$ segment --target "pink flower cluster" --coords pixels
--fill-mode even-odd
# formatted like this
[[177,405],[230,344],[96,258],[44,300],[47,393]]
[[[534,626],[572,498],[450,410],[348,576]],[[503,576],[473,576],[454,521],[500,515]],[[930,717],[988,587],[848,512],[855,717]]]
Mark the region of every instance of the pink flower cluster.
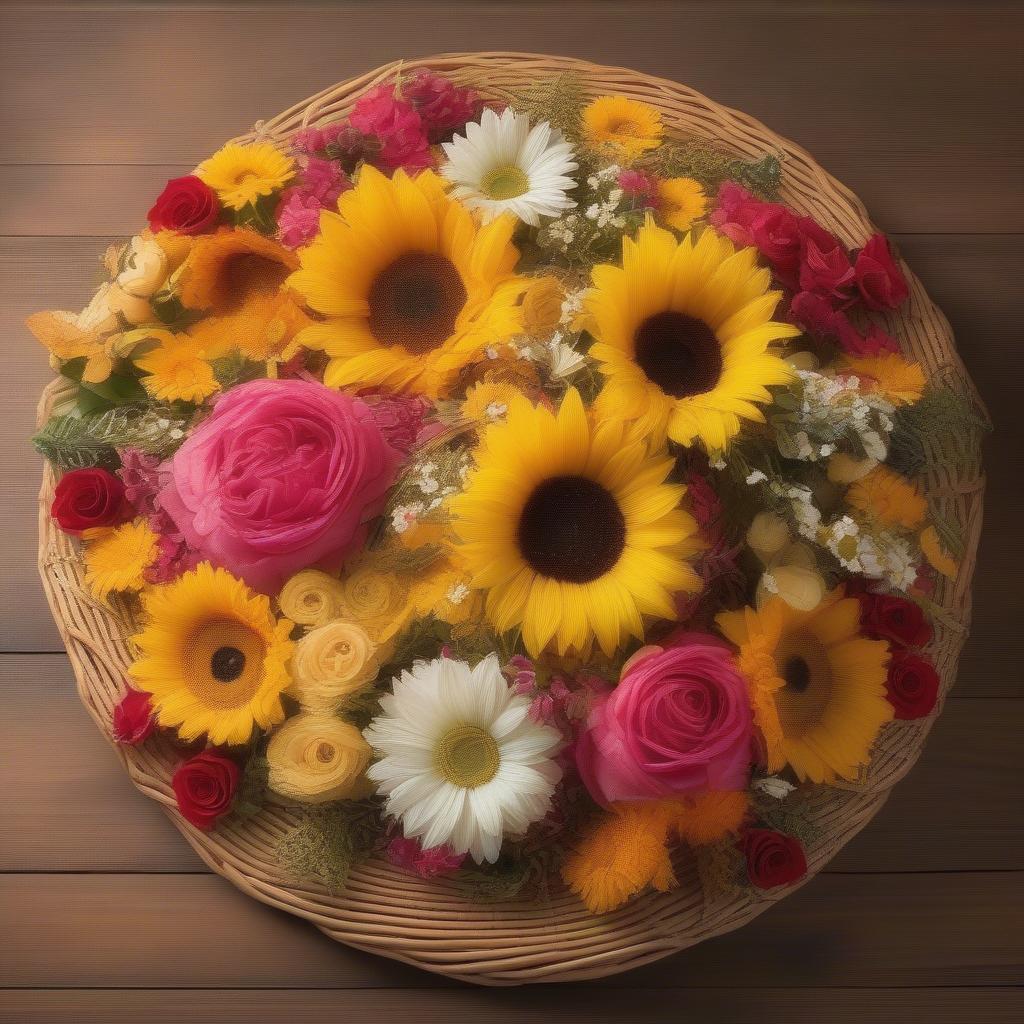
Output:
[[319,232],[321,210],[334,208],[341,193],[352,187],[352,183],[337,162],[314,156],[303,156],[299,158],[300,172],[297,182],[285,189],[281,196],[277,212],[279,240],[288,248],[297,248],[310,242]]
[[642,171],[631,169],[624,169],[619,175],[617,181],[619,186],[636,209],[657,209],[660,204],[657,180]]
[[445,845],[424,849],[416,838],[395,837],[386,848],[384,853],[391,864],[416,874],[425,879],[451,874],[461,866],[465,858],[465,854],[454,854],[449,846]]
[[844,311],[856,302],[872,312],[894,309],[907,299],[909,293],[906,281],[883,235],[875,234],[852,259],[842,242],[811,218],[799,216],[782,205],[761,201],[737,183],[727,182],[720,186],[716,208],[709,217],[712,224],[738,245],[756,247],[771,266],[778,280],[791,292],[790,317],[797,325],[815,336],[836,342],[843,350],[859,356],[897,350],[897,343],[879,325],[872,325],[866,334],[860,333]]
[[476,91],[466,87],[457,87],[451,80],[425,69],[421,69],[403,85],[402,94],[413,106],[422,119],[429,141],[433,144],[448,140],[456,132],[461,131],[468,122],[476,120],[483,106],[482,99]]

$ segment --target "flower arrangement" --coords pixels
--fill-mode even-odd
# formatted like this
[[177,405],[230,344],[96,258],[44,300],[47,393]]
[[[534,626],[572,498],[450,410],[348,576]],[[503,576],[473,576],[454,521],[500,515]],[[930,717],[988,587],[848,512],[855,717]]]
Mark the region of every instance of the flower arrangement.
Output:
[[61,475],[50,512],[58,527],[79,540],[85,587],[138,622],[124,695],[112,714],[118,744],[171,744],[179,756],[171,784],[182,817],[203,831],[280,804],[303,812],[276,852],[289,869],[340,889],[353,863],[375,855],[424,878],[447,876],[478,898],[544,891],[561,880],[596,914],[677,883],[673,855],[690,850],[706,887],[775,890],[805,877],[806,805],[823,786],[857,787],[867,778],[880,734],[935,712],[941,684],[928,654],[937,581],[957,576],[962,530],[922,486],[924,471],[953,458],[980,424],[969,403],[906,356],[889,317],[911,294],[890,242],[876,234],[852,249],[822,225],[777,201],[782,168],[773,154],[751,162],[669,133],[654,107],[621,95],[587,98],[570,77],[498,101],[423,69],[365,91],[345,120],[297,131],[288,141],[231,142],[157,196],[145,231],[103,255],[106,280],[82,313],[38,312],[28,323],[74,391],[34,440]]

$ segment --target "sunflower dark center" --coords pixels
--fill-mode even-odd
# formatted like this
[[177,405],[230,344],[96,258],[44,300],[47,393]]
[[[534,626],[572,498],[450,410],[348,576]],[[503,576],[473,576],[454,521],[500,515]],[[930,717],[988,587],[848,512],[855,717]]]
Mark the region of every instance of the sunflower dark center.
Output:
[[783,669],[783,675],[787,688],[796,693],[802,693],[806,692],[811,682],[811,669],[807,662],[804,658],[796,656],[786,660]]
[[616,564],[624,548],[626,532],[624,516],[614,496],[597,482],[581,476],[566,475],[547,479],[534,490],[525,504],[518,525],[518,546],[524,558],[540,575],[573,583],[585,583],[602,576]]
[[467,294],[458,270],[446,257],[436,253],[411,252],[402,255],[382,271],[372,283],[368,297],[369,314],[368,321],[369,330],[383,346],[401,345],[413,354],[421,354],[436,348],[452,335],[458,316],[466,301]]
[[647,318],[637,330],[635,337],[635,360],[648,378],[669,396],[681,398],[704,393],[713,388],[721,375],[722,367],[721,347],[713,330],[701,320],[676,311],[668,310]]
[[240,677],[245,667],[245,654],[237,648],[232,646],[222,646],[215,650],[211,658],[211,672],[216,680],[227,683],[234,681]]

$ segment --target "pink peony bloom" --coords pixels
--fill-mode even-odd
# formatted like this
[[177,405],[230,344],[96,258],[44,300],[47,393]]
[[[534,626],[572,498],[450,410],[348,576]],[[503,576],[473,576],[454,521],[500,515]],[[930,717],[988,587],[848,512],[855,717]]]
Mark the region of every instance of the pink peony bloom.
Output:
[[260,592],[274,593],[292,573],[309,566],[336,572],[345,557],[363,541],[366,522],[378,513],[400,457],[383,438],[366,403],[309,380],[258,380],[235,387],[218,400],[211,415],[199,425],[173,458],[170,479],[159,498],[189,545],[216,566],[222,566]]
[[883,234],[874,234],[856,256],[855,267],[856,282],[863,302],[868,308],[879,311],[897,308],[909,297],[909,290],[905,277],[893,256],[888,242]]
[[619,684],[606,699],[595,707],[577,746],[576,759],[580,776],[594,800],[605,806],[617,801],[661,799],[704,790],[736,790],[746,788],[752,755],[752,717],[746,685],[724,643],[709,635],[690,633],[678,637],[672,647],[643,649],[624,666]]
[[801,247],[799,273],[799,284],[802,289],[837,299],[845,298],[845,291],[853,284],[854,270],[845,247],[838,239],[811,218],[802,216],[798,221],[801,234]]
[[461,866],[466,855],[455,855],[447,844],[423,850],[418,839],[412,838],[396,837],[386,846],[385,855],[390,863],[405,870],[413,872],[425,879],[451,874]]
[[403,97],[410,102],[420,116],[430,143],[437,143],[449,140],[455,132],[460,131],[468,122],[476,120],[481,111],[483,103],[479,94],[472,89],[458,87],[449,79],[435,74],[426,69],[421,69],[404,84],[402,90]]
[[414,170],[432,166],[434,161],[421,117],[411,104],[395,96],[393,85],[381,85],[367,92],[356,103],[350,118],[352,125],[365,135],[377,140],[380,149],[367,155],[368,160],[383,170],[392,171],[399,169]]

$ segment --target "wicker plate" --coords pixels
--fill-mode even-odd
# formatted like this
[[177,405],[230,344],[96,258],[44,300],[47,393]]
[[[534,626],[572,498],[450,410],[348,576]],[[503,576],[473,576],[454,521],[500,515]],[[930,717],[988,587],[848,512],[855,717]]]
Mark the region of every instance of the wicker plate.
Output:
[[[273,856],[276,842],[296,820],[286,809],[268,808],[243,824],[222,826],[210,835],[194,829],[178,814],[168,779],[179,757],[168,742],[156,739],[139,748],[116,748],[136,787],[156,799],[209,867],[255,898],[309,920],[334,939],[435,972],[483,984],[578,980],[622,972],[740,926],[768,907],[773,898],[749,894],[705,900],[692,865],[683,853],[677,864],[680,886],[670,893],[645,896],[605,916],[592,917],[570,893],[558,892],[547,902],[473,905],[444,880],[427,883],[377,860],[357,868],[342,896],[287,877]],[[861,203],[801,150],[747,116],[722,107],[686,87],[626,70],[602,67],[568,59],[509,53],[447,55],[403,64],[405,72],[425,65],[490,95],[572,68],[583,75],[591,94],[614,92],[642,99],[660,109],[669,133],[706,139],[749,159],[775,152],[784,162],[782,202],[820,222],[855,247],[874,231]],[[126,639],[135,629],[128,606],[101,607],[85,592],[76,544],[56,528],[49,515],[55,478],[47,467],[40,496],[40,570],[48,598],[74,668],[81,698],[105,735],[110,738],[112,708],[123,691],[123,676],[132,657]],[[895,784],[917,760],[932,718],[887,726],[881,737],[868,776],[861,784],[821,790],[813,809],[819,837],[808,846],[809,879],[873,817]],[[929,491],[963,527],[967,550],[956,582],[942,581],[936,596],[941,609],[930,653],[941,673],[943,697],[952,684],[969,620],[970,584],[981,525],[984,478],[979,462],[958,472],[937,470],[927,482]],[[932,377],[944,377],[971,391],[946,321],[912,273],[906,272],[912,296],[888,326]],[[390,78],[399,67],[397,63],[329,89],[256,128],[245,138],[282,139],[302,126],[339,120],[365,90]],[[56,381],[47,388],[39,409],[43,420],[68,385]]]

